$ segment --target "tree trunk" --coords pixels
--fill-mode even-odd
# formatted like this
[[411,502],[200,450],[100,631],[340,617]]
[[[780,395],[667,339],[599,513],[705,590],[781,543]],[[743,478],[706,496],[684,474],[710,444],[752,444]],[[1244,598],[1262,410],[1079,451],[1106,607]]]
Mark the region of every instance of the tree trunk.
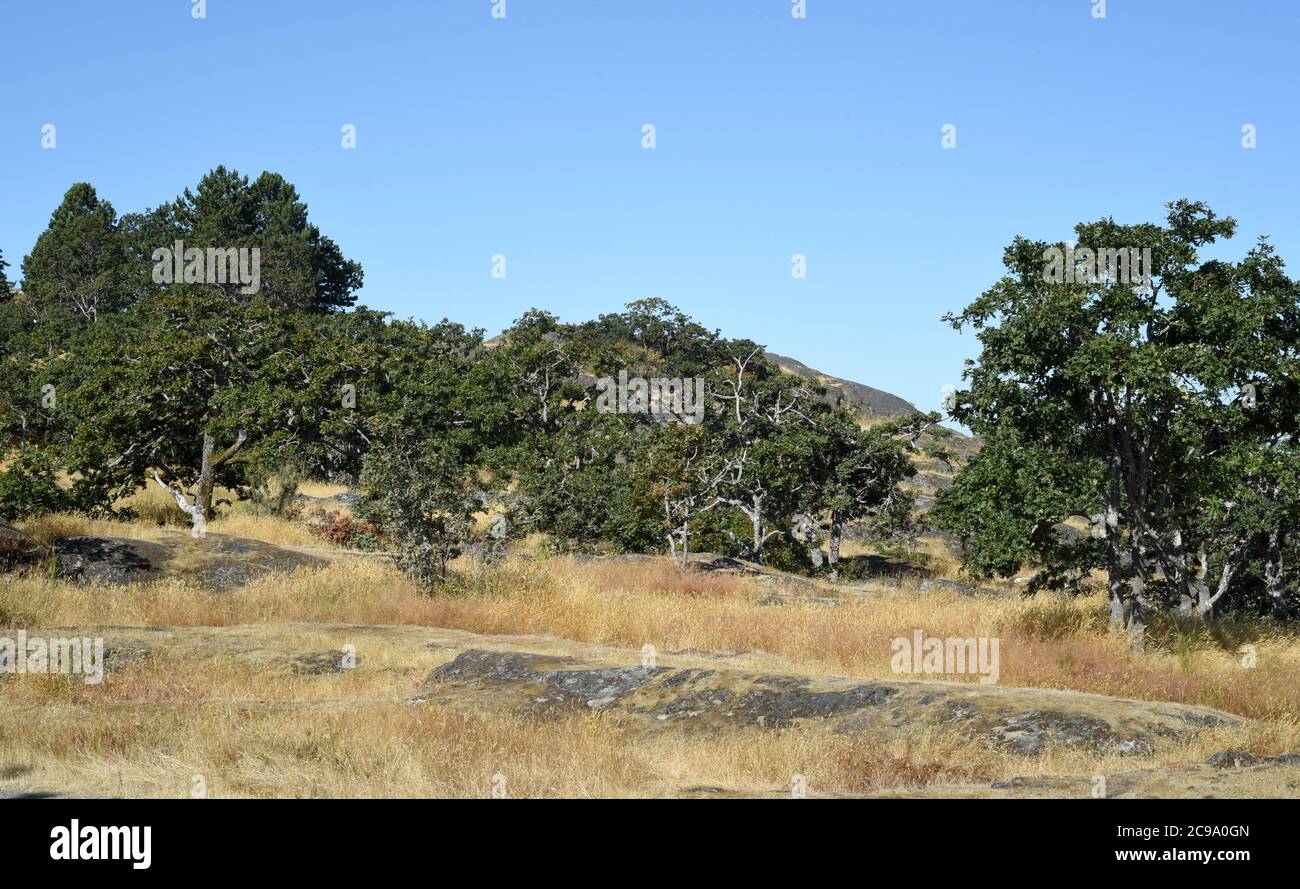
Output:
[[829,556],[828,560],[833,569],[837,564],[840,558],[841,543],[843,531],[843,523],[842,519],[838,513],[833,512],[831,517],[829,541]]
[[[669,540],[673,555],[679,571],[683,571],[689,566],[689,534],[688,525],[684,524],[674,531],[669,533]],[[680,541],[680,551],[676,545]]]
[[1212,616],[1214,604],[1208,581],[1208,558],[1203,546],[1202,548],[1197,577],[1193,585],[1197,595],[1197,603],[1196,612],[1198,619],[1203,620]]
[[1149,610],[1146,603],[1145,592],[1145,582],[1143,578],[1135,577],[1130,579],[1130,587],[1131,595],[1127,626],[1129,636],[1132,649],[1139,653],[1145,651],[1147,625],[1149,621]]
[[1203,546],[1202,550],[1198,584],[1199,603],[1197,613],[1201,620],[1212,619],[1215,606],[1227,593],[1233,576],[1252,538],[1241,539],[1233,550],[1225,559],[1217,589],[1211,594],[1206,575],[1208,571],[1208,563]]
[[1109,626],[1112,633],[1118,634],[1123,630],[1125,621],[1123,593],[1123,578],[1115,575],[1109,580]]
[[1131,548],[1131,559],[1130,574],[1128,579],[1129,595],[1128,632],[1132,649],[1137,653],[1145,650],[1147,628],[1151,613],[1151,606],[1145,591],[1145,561],[1141,544],[1135,540]]
[[1112,483],[1108,492],[1107,509],[1104,519],[1104,536],[1106,544],[1109,608],[1109,631],[1117,636],[1123,632],[1125,624],[1125,585],[1126,581],[1119,529],[1119,488],[1117,479],[1112,476]]
[[191,518],[192,526],[191,535],[196,538],[202,538],[206,536],[206,523],[207,517],[204,511],[199,508],[196,496],[196,503],[192,505],[182,491],[170,485],[163,480],[158,472],[154,470],[152,475],[157,484],[170,494],[176,502],[179,508]]
[[1171,543],[1172,559],[1167,556],[1164,560],[1166,575],[1173,573],[1180,595],[1178,610],[1182,616],[1191,616],[1195,611],[1198,594],[1195,585],[1195,576],[1187,570],[1188,558],[1181,531],[1175,531]]
[[1273,616],[1280,622],[1286,622],[1289,618],[1289,609],[1287,604],[1283,582],[1283,570],[1282,539],[1280,531],[1273,529],[1268,534],[1268,543],[1265,568],[1266,587],[1272,603]]
[[217,469],[224,465],[237,455],[247,440],[245,433],[240,431],[234,444],[220,455],[214,456],[215,441],[213,435],[205,434],[203,438],[201,464],[192,505],[182,491],[164,481],[156,468],[152,473],[153,480],[174,498],[179,508],[191,518],[192,526],[191,535],[196,538],[205,538],[207,521],[211,518],[212,498]]
[[195,538],[206,538],[206,525],[210,515],[211,499],[215,469],[213,458],[215,443],[212,435],[204,434],[200,471],[195,490],[193,504],[188,500],[183,491],[164,482],[157,470],[152,473],[156,483],[172,496],[181,510],[190,516],[192,525],[191,536]]
[[206,523],[211,518],[212,493],[214,485],[215,467],[213,461],[213,451],[216,443],[211,435],[205,435],[203,440],[201,468],[195,491],[194,509],[191,514],[193,526],[191,534],[198,539],[206,536]]

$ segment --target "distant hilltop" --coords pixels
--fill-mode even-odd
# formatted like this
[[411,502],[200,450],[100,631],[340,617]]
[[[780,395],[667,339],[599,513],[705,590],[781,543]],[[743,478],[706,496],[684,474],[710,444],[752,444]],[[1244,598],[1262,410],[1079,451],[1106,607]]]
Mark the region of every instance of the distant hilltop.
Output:
[[826,388],[825,401],[834,406],[855,409],[865,417],[897,417],[919,412],[916,407],[904,399],[890,393],[859,383],[828,375],[809,367],[797,360],[771,352],[765,352],[766,359],[786,372],[817,381]]
[[[771,352],[764,352],[765,359],[785,372],[811,380],[826,388],[822,401],[832,406],[845,408],[865,418],[877,418],[884,419],[910,415],[919,411],[913,404],[894,394],[860,383],[832,376],[812,368],[797,360]],[[502,334],[485,339],[484,345],[492,349],[499,343]],[[584,385],[592,385],[596,378],[589,373],[583,372],[579,376]]]

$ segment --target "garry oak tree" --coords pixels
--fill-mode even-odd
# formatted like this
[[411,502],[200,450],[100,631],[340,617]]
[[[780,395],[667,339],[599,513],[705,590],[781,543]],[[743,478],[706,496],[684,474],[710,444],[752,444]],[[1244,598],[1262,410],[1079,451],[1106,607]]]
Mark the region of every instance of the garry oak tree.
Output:
[[1295,386],[1300,328],[1296,289],[1270,246],[1262,241],[1238,263],[1201,259],[1201,250],[1235,231],[1235,223],[1197,202],[1171,203],[1165,224],[1120,225],[1109,219],[1076,226],[1076,251],[1150,251],[1150,277],[1136,281],[1110,265],[1063,277],[1045,272],[1064,246],[1017,238],[1003,255],[1008,274],[949,322],[976,331],[982,352],[966,369],[967,389],[958,393],[952,414],[985,440],[982,450],[940,496],[935,518],[966,541],[966,565],[976,573],[1010,575],[1027,563],[1038,569],[1034,584],[1071,584],[1095,569],[1107,573],[1113,622],[1126,622],[1135,646],[1141,646],[1152,612],[1172,606],[1207,618],[1232,599],[1234,580],[1259,537],[1290,536],[1294,466],[1288,457],[1296,433]]

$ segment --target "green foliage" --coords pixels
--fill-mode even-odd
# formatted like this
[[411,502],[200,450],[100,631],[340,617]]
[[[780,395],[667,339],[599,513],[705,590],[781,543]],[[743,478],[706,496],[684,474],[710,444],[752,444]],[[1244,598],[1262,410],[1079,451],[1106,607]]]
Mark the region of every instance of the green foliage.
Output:
[[476,472],[455,448],[400,434],[367,455],[361,480],[368,490],[357,507],[362,519],[379,527],[383,539],[395,549],[397,565],[426,590],[447,577],[447,563],[461,552],[472,536],[473,515],[479,504]]
[[57,483],[58,469],[48,453],[40,449],[28,447],[21,450],[6,469],[0,472],[0,516],[10,521],[65,511],[72,507],[71,497]]
[[6,275],[5,270],[9,264],[4,260],[3,251],[0,251],[0,303],[4,303],[10,300],[14,294],[10,283]]
[[255,513],[286,518],[294,511],[299,487],[307,478],[295,464],[284,464],[274,470],[259,466],[249,470],[249,499]]
[[[485,362],[493,393],[507,416],[494,440],[494,468],[516,484],[509,501],[513,519],[525,528],[549,534],[560,549],[608,549],[641,551],[665,544],[680,557],[700,547],[762,561],[771,552],[790,565],[811,565],[806,549],[813,541],[793,539],[788,530],[797,512],[834,512],[837,540],[845,522],[869,519],[894,532],[912,522],[911,502],[896,485],[914,473],[910,457],[918,430],[903,424],[865,434],[847,413],[827,406],[814,384],[768,365],[761,346],[748,341],[726,341],[660,299],[631,302],[626,310],[577,326],[563,325],[547,313],[532,310],[501,336]],[[602,412],[592,394],[575,385],[579,371],[596,375],[697,378],[703,379],[705,412],[699,427],[666,415]]]
[[367,492],[358,505],[358,516],[375,527],[385,543],[395,551],[399,566],[426,589],[446,579],[447,563],[475,539],[473,515],[487,504],[495,483],[487,469],[489,446],[504,422],[493,376],[484,359],[481,331],[469,331],[446,320],[434,327],[402,322],[392,324],[374,341],[382,345],[369,387],[358,390],[358,416],[345,419],[366,444],[359,481]]
[[[1152,259],[1148,287],[1110,274],[1059,281],[1043,273],[1052,245],[1017,238],[1003,255],[1008,274],[950,322],[977,332],[982,352],[965,374],[970,386],[958,395],[953,415],[985,440],[983,450],[940,497],[934,517],[967,542],[966,565],[976,574],[1011,574],[1024,562],[1040,569],[1036,583],[1052,585],[1102,567],[1110,577],[1114,607],[1128,610],[1130,626],[1139,636],[1150,611],[1170,602],[1205,616],[1232,603],[1233,578],[1261,534],[1291,535],[1297,516],[1295,442],[1300,359],[1300,292],[1269,245],[1262,241],[1238,263],[1200,260],[1200,249],[1235,232],[1235,221],[1219,218],[1203,204],[1181,201],[1170,204],[1166,225],[1119,225],[1109,218],[1075,227],[1079,247],[1148,250]],[[1086,536],[1066,534],[1058,525],[1071,517],[1093,528]]]
[[[324,314],[351,307],[364,278],[360,265],[344,258],[337,244],[308,221],[308,211],[292,184],[276,173],[264,172],[254,181],[220,165],[202,178],[194,190],[186,189],[173,203],[123,219],[136,273],[134,279],[142,294],[168,289],[222,296],[231,303],[263,302],[276,307]],[[152,281],[153,250],[172,247],[179,239],[187,248],[260,249],[260,290],[256,295],[243,294],[238,282],[159,285]]]
[[87,183],[78,183],[70,188],[30,253],[23,261],[23,289],[26,306],[38,333],[51,350],[75,331],[101,318],[124,310],[131,300],[125,284],[128,279],[128,256],[115,211],[110,203],[99,199],[94,188]]
[[[277,435],[291,434],[296,418],[291,411],[302,357],[289,347],[294,331],[294,318],[261,305],[241,307],[214,296],[168,294],[144,301],[123,317],[93,325],[75,339],[63,364],[59,419],[71,432],[62,450],[70,468],[79,474],[75,488],[81,500],[102,510],[155,474],[178,491],[201,484],[243,490],[248,480],[240,467],[259,456],[275,452]],[[211,478],[202,479],[205,446],[211,451]]]
[[[913,530],[914,500],[899,487],[902,482],[915,476],[917,471],[912,458],[921,435],[939,422],[936,414],[917,415],[863,430],[847,416],[836,414],[824,424],[825,435],[814,457],[822,465],[825,482],[817,489],[818,495],[814,505],[830,512],[832,524],[842,526],[851,521],[870,520],[873,536],[886,538]],[[931,449],[931,457],[947,453]]]
[[510,499],[512,520],[527,529],[542,531],[553,537],[559,549],[595,549],[601,546],[618,550],[640,551],[654,545],[658,538],[654,516],[636,508],[634,477],[631,465],[639,462],[648,428],[628,421],[627,415],[603,414],[591,409],[570,413],[555,434],[546,438],[542,447],[511,452],[518,459],[509,468],[518,485]]
[[[494,342],[449,320],[431,326],[352,306],[362,271],[308,220],[306,204],[282,177],[267,172],[253,180],[219,166],[171,203],[121,217],[85,183],[72,187],[23,266],[30,292],[13,300],[0,268],[0,429],[4,446],[37,446],[76,480],[72,495],[80,508],[103,513],[145,483],[163,486],[200,535],[219,486],[253,499],[258,510],[288,515],[299,477],[328,478],[367,486],[361,509],[412,575],[426,585],[445,575],[447,562],[474,540],[471,516],[489,507],[505,506],[514,533],[543,532],[561,549],[648,550],[668,546],[684,554],[693,546],[808,568],[817,540],[794,537],[789,528],[800,513],[827,514],[836,539],[847,521],[906,534],[914,509],[897,485],[911,474],[915,437],[902,425],[865,433],[814,384],[769,365],[759,344],[722,339],[661,299],[642,300],[578,326],[534,308]],[[633,376],[701,379],[705,388],[703,422],[693,427],[681,416],[607,413],[596,408],[587,375],[616,376],[622,370]],[[245,294],[238,282],[159,282],[153,271],[159,250],[258,248],[261,290]]]

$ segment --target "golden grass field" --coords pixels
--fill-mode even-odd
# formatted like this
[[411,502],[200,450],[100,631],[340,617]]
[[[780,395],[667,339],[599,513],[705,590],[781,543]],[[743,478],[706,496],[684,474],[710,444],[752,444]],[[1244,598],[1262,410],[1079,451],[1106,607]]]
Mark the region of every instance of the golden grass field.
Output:
[[[425,596],[383,559],[341,555],[319,570],[267,576],[218,594],[174,578],[128,587],[79,587],[35,572],[0,584],[0,627],[173,628],[178,641],[192,628],[240,628],[239,656],[204,643],[199,655],[145,659],[93,687],[72,676],[0,677],[0,794],[35,788],[90,795],[186,796],[200,774],[211,796],[488,796],[496,773],[507,775],[511,796],[781,795],[795,772],[806,776],[811,794],[854,794],[981,784],[1016,776],[1105,773],[1182,766],[1229,747],[1269,755],[1300,748],[1300,640],[1265,623],[1227,623],[1208,629],[1160,622],[1146,653],[1136,654],[1107,633],[1103,598],[987,598],[901,588],[854,599],[832,608],[811,604],[759,605],[770,590],[757,578],[676,569],[668,559],[632,561],[513,557],[493,569],[465,566],[452,588]],[[605,713],[582,713],[549,721],[403,702],[446,657],[389,627],[444,628],[497,637],[520,636],[560,653],[595,645],[628,650],[734,652],[739,666],[807,675],[890,678],[890,640],[920,629],[931,635],[1001,638],[1001,685],[1064,689],[1130,698],[1208,705],[1254,720],[1243,727],[1208,731],[1189,743],[1166,743],[1146,760],[1062,751],[1026,758],[926,729],[886,742],[804,728],[674,737],[634,735]],[[76,534],[147,538],[169,532],[153,512],[131,524],[55,515],[21,526],[39,541]],[[210,531],[296,547],[322,547],[305,526],[236,509],[211,524]],[[361,667],[341,674],[304,676],[285,668],[274,652],[334,650],[363,635]],[[1239,648],[1256,645],[1257,667],[1245,669]],[[1300,789],[1265,784],[1251,792],[1296,795]]]

